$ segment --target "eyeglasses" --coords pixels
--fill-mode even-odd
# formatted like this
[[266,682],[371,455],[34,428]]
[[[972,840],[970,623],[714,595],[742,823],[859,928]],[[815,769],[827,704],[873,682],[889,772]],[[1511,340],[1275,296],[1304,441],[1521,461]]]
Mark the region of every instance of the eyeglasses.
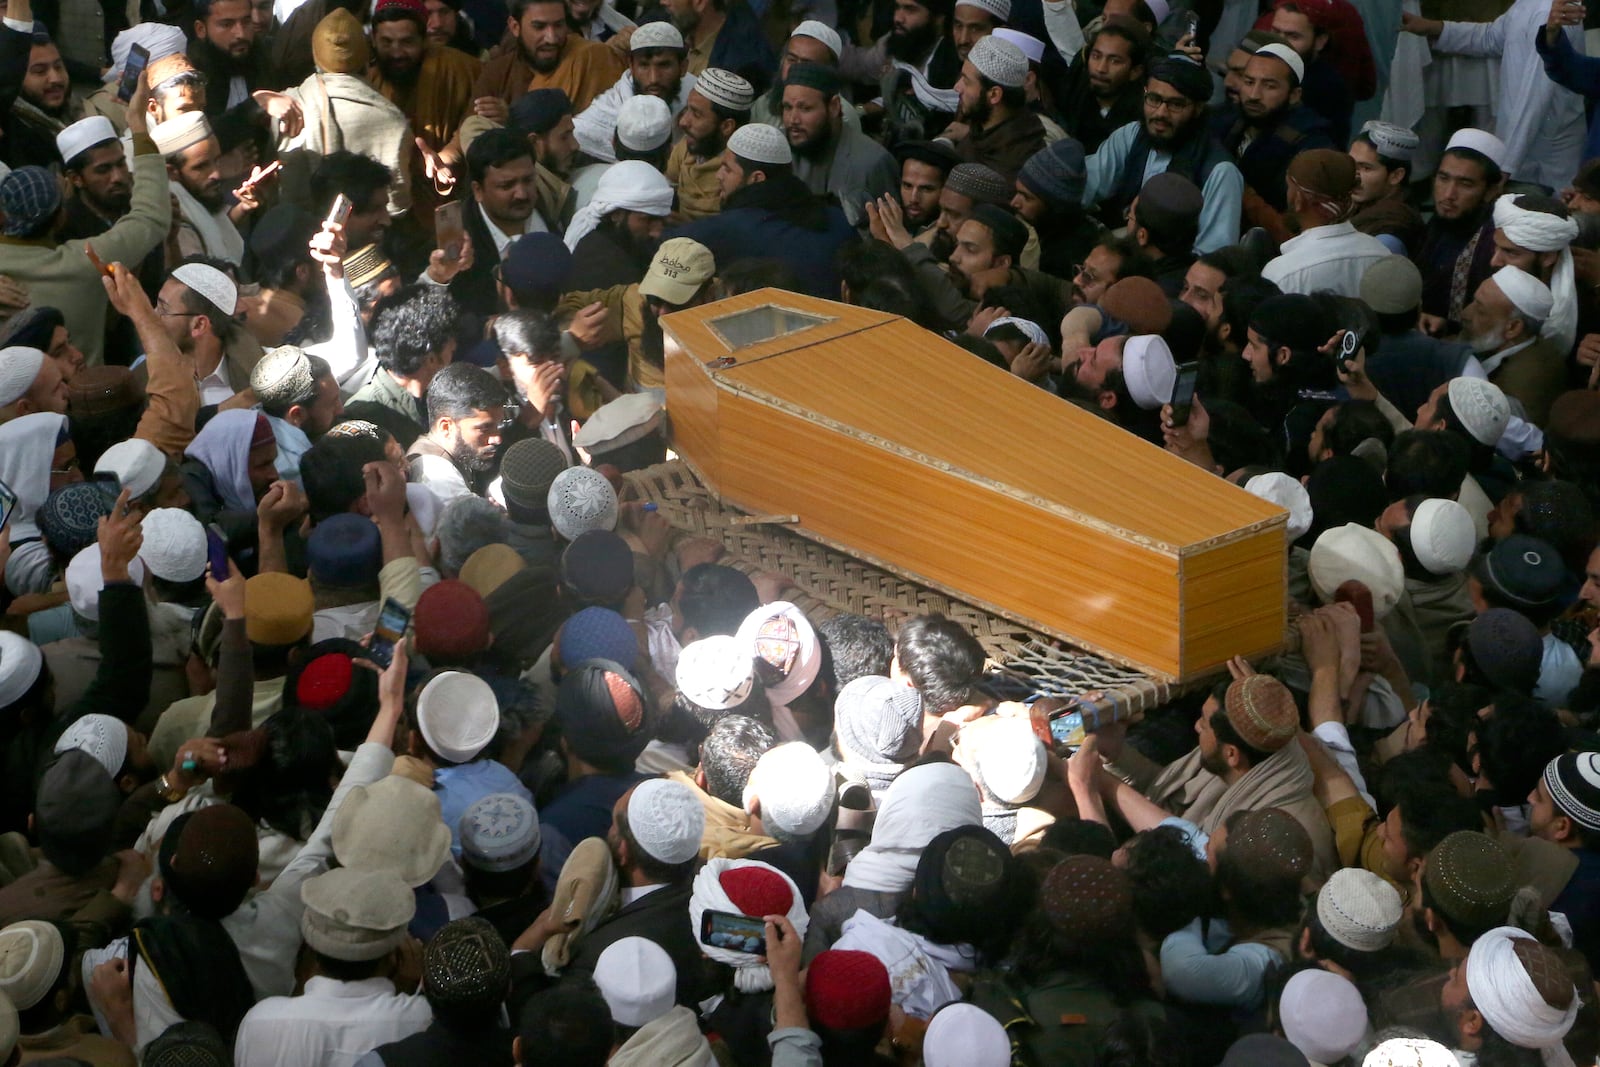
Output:
[[1188,111],[1196,107],[1195,102],[1186,97],[1166,97],[1154,92],[1146,92],[1143,99],[1146,107],[1157,111],[1164,110],[1175,113]]
[[176,311],[166,306],[164,302],[158,300],[155,306],[155,310],[157,314],[163,317],[195,317],[204,313],[199,313],[183,311]]
[[1081,277],[1086,284],[1091,285],[1097,284],[1101,279],[1097,272],[1081,263],[1073,266],[1073,278]]

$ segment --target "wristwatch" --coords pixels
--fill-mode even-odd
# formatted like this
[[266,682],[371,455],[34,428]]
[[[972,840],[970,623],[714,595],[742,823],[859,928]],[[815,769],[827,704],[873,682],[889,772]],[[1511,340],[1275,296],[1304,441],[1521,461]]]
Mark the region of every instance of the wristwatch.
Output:
[[162,799],[169,803],[175,803],[183,799],[187,792],[187,788],[178,788],[171,785],[167,774],[163,772],[158,783],[158,793]]

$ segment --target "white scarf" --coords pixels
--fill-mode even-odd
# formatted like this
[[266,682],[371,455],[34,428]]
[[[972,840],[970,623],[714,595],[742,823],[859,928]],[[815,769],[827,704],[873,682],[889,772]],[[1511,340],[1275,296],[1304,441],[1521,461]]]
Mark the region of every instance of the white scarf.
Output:
[[600,179],[593,197],[573,218],[565,234],[565,242],[569,250],[576,250],[578,243],[614,210],[625,210],[663,217],[671,212],[674,189],[662,173],[649,164],[639,160],[628,160],[611,165]]
[[216,257],[237,265],[241,263],[245,248],[243,239],[224,210],[212,213],[203,205],[178,181],[171,181],[169,185],[185,219],[197,232],[208,256]]
[[1516,204],[1517,196],[1508,195],[1496,199],[1493,213],[1496,228],[1503,230],[1508,240],[1521,247],[1537,253],[1560,252],[1548,286],[1555,301],[1552,310],[1543,325],[1540,336],[1554,340],[1563,351],[1570,349],[1576,340],[1577,308],[1575,270],[1569,244],[1578,236],[1578,223],[1570,218],[1562,218],[1545,212],[1525,209]]
[[1540,1050],[1546,1067],[1573,1067],[1573,1061],[1561,1042],[1573,1025],[1579,1008],[1579,996],[1575,989],[1569,1007],[1563,1012],[1548,1004],[1535,986],[1515,952],[1515,942],[1524,939],[1533,940],[1532,935],[1514,927],[1500,927],[1486,933],[1473,944],[1465,965],[1467,985],[1474,1005],[1495,1032],[1517,1047]]
[[910,74],[913,90],[920,103],[931,110],[940,112],[953,113],[957,110],[959,103],[959,93],[954,89],[940,89],[931,85],[924,73],[913,65],[901,60],[897,60],[893,63],[896,69]]
[[867,847],[848,863],[843,881],[845,886],[876,892],[899,893],[910,889],[921,854],[934,837],[953,828],[982,825],[981,803],[975,782],[960,767],[948,762],[914,767],[899,775],[884,795],[874,823],[871,840]]

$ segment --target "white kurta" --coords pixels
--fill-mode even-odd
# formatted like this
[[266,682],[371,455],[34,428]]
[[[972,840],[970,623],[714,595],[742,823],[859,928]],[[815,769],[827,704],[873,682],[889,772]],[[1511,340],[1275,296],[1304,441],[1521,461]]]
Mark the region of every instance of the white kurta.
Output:
[[421,994],[398,994],[389,978],[375,978],[347,983],[316,975],[307,980],[301,997],[271,997],[257,1003],[244,1017],[236,1037],[235,1062],[239,1067],[284,1067],[289,1064],[349,1067],[372,1049],[422,1031],[432,1022],[431,1008]]
[[1361,277],[1372,264],[1392,254],[1376,237],[1357,231],[1350,222],[1314,227],[1305,230],[1282,245],[1279,256],[1268,262],[1261,272],[1262,278],[1277,284],[1284,293],[1308,294],[1323,290],[1330,290],[1346,297],[1359,298]]

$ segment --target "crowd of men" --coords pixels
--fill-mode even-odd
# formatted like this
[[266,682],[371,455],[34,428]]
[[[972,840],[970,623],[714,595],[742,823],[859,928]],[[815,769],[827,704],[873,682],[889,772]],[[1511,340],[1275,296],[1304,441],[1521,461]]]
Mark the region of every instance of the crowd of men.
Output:
[[[1261,0],[817,0],[147,0],[103,13],[104,40],[64,41],[60,0],[7,0],[0,51],[0,1064],[629,1067],[1594,1065],[1600,1043],[1600,129],[1584,122],[1600,83],[1578,0]],[[662,316],[768,286],[883,311],[1114,424],[1287,512],[1285,648],[1069,749],[1050,742],[1061,698],[1026,699],[953,618],[840,615],[667,520],[631,474],[669,457]],[[1060,465],[1116,462],[1049,441]],[[944,432],[1006,432],[1004,410]]]

